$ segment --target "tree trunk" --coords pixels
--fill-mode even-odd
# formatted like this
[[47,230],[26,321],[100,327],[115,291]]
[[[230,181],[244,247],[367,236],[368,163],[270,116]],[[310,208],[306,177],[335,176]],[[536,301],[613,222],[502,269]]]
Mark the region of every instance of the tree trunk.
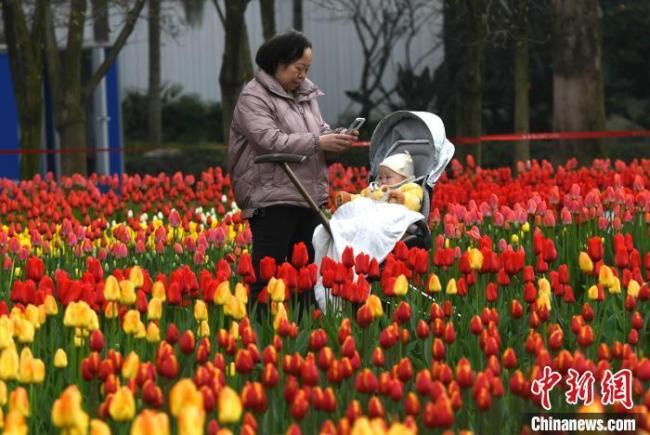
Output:
[[303,4],[302,0],[293,0],[293,28],[298,31],[303,32]]
[[69,120],[63,124],[57,124],[57,129],[62,147],[66,149],[61,155],[61,169],[62,175],[71,175],[77,173],[85,175],[87,170],[86,163],[86,135],[85,126],[86,128],[85,112],[81,106],[81,110],[76,112],[74,116],[71,116]]
[[160,65],[161,61],[160,48],[160,0],[149,0],[149,11],[148,30],[149,38],[148,42],[149,54],[149,76],[148,99],[148,134],[150,145],[157,148],[161,146],[162,140],[162,113],[160,87],[161,77],[161,72]]
[[262,24],[264,40],[266,41],[270,39],[274,36],[276,32],[275,13],[275,0],[260,0],[260,7]]
[[40,172],[40,149],[42,141],[42,106],[43,102],[42,93],[42,75],[39,69],[39,72],[31,71],[27,74],[24,85],[25,90],[20,97],[16,94],[19,110],[20,138],[21,150],[27,153],[21,155],[20,160],[20,173],[21,179],[30,179]]
[[13,87],[15,94],[15,103],[19,118],[20,140],[21,150],[25,152],[20,158],[20,178],[25,179],[30,179],[39,172],[40,164],[40,157],[39,152],[42,139],[42,113],[43,97],[42,93],[43,77],[43,16],[46,5],[45,0],[39,0],[36,4],[31,33],[29,30],[21,1],[11,1],[3,0],[0,4],[9,59]]
[[[602,53],[601,10],[598,0],[553,0],[554,15],[553,26],[554,69],[553,90],[554,130],[559,131],[591,131],[604,129],[605,123],[604,93],[602,71]],[[607,145],[602,141],[576,141],[572,142],[564,141],[563,145],[583,163],[587,163],[597,151],[600,157],[606,157],[608,153]]]
[[86,82],[82,82],[82,65],[83,37],[87,4],[86,0],[71,0],[67,29],[67,43],[62,55],[57,45],[54,25],[50,6],[45,7],[45,45],[47,72],[53,96],[53,101],[55,124],[63,151],[61,155],[61,175],[71,175],[75,172],[86,175],[86,114],[85,110],[88,98],[92,97],[94,90],[107,72],[131,33],[146,0],[137,0],[129,11],[125,21],[107,57]]
[[[514,129],[515,133],[528,133],[530,120],[529,95],[529,44],[528,37],[530,4],[530,0],[524,0],[518,6],[518,14],[516,14],[516,20],[519,24],[514,37]],[[514,152],[514,162],[530,160],[530,146],[528,140],[516,141]]]
[[246,65],[250,65],[250,48],[248,48],[248,39],[244,16],[248,0],[226,0],[225,26],[225,46],[219,80],[222,94],[223,126],[224,137],[228,139],[232,116],[239,94],[246,80]]
[[97,42],[103,42],[105,43],[109,42],[110,28],[109,23],[108,4],[108,0],[91,0],[93,19],[93,29],[94,37]]
[[[457,130],[461,136],[473,137],[478,138],[482,132],[482,88],[485,58],[485,35],[486,31],[485,24],[485,6],[482,0],[466,0],[465,5],[468,14],[467,35],[463,42],[463,57],[464,61],[461,66],[459,77],[460,82],[457,105]],[[476,165],[481,165],[481,144],[477,143],[471,146]]]

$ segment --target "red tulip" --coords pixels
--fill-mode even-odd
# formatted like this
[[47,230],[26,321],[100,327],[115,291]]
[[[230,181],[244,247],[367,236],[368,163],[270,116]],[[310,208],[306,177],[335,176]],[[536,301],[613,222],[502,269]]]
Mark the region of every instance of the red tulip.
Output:
[[368,416],[371,418],[384,418],[384,409],[383,405],[381,401],[376,395],[370,398],[368,405]]
[[417,324],[416,329],[416,334],[418,338],[423,340],[427,338],[430,334],[430,329],[428,324],[424,320],[420,319]]
[[292,253],[291,260],[292,265],[297,269],[299,269],[307,265],[309,261],[309,257],[308,253],[307,248],[304,242],[297,242],[293,247]]
[[595,236],[587,239],[587,252],[589,256],[593,262],[597,262],[603,258],[604,250],[602,240],[599,236]]
[[259,265],[260,271],[260,277],[263,282],[268,282],[271,278],[275,276],[276,270],[276,263],[274,257],[265,256],[267,257],[262,258]]
[[277,368],[272,363],[267,363],[264,368],[260,377],[261,382],[265,388],[270,389],[276,386],[279,382],[279,374]]

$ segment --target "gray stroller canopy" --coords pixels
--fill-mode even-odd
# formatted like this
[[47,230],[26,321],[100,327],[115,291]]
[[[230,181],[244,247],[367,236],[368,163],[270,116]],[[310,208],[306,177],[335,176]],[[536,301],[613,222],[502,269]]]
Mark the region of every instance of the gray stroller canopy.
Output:
[[370,165],[370,180],[376,179],[379,165],[385,158],[393,154],[408,151],[411,155],[413,160],[415,177],[430,187],[433,187],[454,155],[455,149],[453,144],[446,137],[444,124],[438,116],[429,112],[397,111],[383,118],[374,131],[370,143],[369,157]]

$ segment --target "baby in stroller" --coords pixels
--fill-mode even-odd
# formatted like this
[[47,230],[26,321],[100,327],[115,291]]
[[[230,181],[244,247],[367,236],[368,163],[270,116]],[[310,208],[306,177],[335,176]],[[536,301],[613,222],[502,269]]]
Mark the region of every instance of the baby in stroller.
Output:
[[369,198],[377,201],[384,202],[401,204],[410,210],[417,212],[421,211],[424,193],[422,187],[415,182],[413,159],[408,151],[391,155],[384,159],[379,165],[378,172],[377,181],[371,183],[358,194],[352,194],[342,191],[336,193],[335,200],[336,206],[338,207],[352,200],[362,197]]

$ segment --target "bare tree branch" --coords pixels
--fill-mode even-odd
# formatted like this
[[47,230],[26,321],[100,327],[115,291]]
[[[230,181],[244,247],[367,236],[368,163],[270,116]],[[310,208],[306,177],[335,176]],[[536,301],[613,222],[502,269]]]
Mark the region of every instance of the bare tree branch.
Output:
[[214,4],[218,14],[222,26],[225,26],[225,16],[223,11],[219,2],[219,0],[212,0],[213,4]]
[[97,69],[91,78],[85,86],[83,90],[83,99],[89,98],[92,94],[97,86],[108,71],[108,70],[117,57],[120,51],[123,47],[134,28],[138,18],[145,4],[145,0],[136,0],[134,7],[128,12],[126,23],[122,28],[109,53],[102,64]]

